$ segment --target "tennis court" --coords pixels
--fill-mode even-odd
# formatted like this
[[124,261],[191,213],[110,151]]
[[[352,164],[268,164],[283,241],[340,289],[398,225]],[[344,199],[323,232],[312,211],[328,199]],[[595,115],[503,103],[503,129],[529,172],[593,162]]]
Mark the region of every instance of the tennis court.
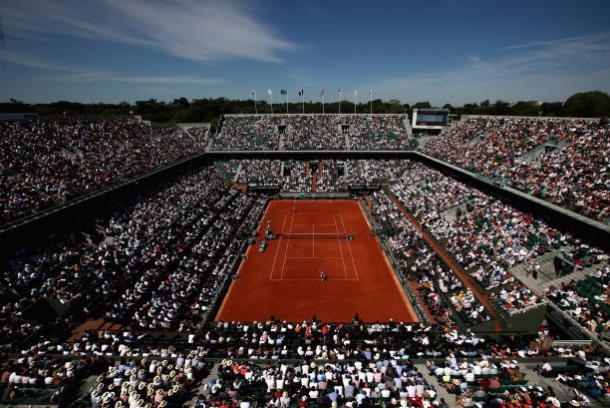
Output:
[[309,320],[314,315],[324,321],[341,322],[351,321],[357,312],[364,321],[416,321],[415,314],[376,239],[371,233],[371,228],[358,202],[351,200],[278,200],[270,202],[258,228],[258,237],[262,238],[269,222],[278,239],[269,241],[265,252],[260,253],[257,245],[250,246],[238,272],[239,279],[232,283],[217,316],[216,320],[236,320],[241,321],[266,320],[272,313],[277,319],[293,321]]

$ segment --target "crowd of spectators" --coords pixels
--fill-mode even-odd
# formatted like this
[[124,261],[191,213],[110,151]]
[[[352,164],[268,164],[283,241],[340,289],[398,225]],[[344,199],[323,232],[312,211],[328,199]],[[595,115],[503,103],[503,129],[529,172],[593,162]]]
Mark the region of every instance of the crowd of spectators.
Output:
[[[210,218],[204,221],[208,223],[195,233],[202,235],[198,240],[185,240],[180,252],[176,268],[161,280],[155,279],[149,279],[153,281],[159,281],[157,288],[152,290],[148,300],[144,302],[134,314],[133,322],[143,328],[152,329],[162,328],[167,329],[175,327],[193,301],[194,297],[199,296],[198,308],[209,307],[209,302],[204,302],[213,292],[202,298],[203,288],[212,289],[213,278],[219,279],[224,278],[229,271],[224,268],[232,263],[233,258],[242,255],[237,251],[244,250],[238,245],[231,247],[230,245],[238,228],[242,226],[241,222],[250,210],[255,200],[253,196],[236,193],[232,189],[231,194],[227,194],[214,204],[213,210],[208,213]],[[245,241],[246,236],[241,236],[240,244]],[[262,205],[262,199],[258,203]]]
[[297,161],[289,160],[285,161],[262,159],[247,159],[216,162],[217,167],[221,165],[226,178],[235,179],[240,183],[255,187],[279,187],[286,191],[299,191],[299,188],[307,189],[308,184],[311,192],[313,175],[316,177],[316,191],[323,192],[343,192],[348,190],[348,186],[360,187],[373,186],[378,186],[382,183],[393,182],[397,181],[405,170],[405,161],[393,160],[333,160],[329,159],[312,161]]
[[414,148],[414,139],[409,136],[405,125],[406,115],[367,115],[307,114],[305,115],[228,115],[224,118],[222,125],[211,146],[211,150],[405,150]]
[[482,359],[477,361],[459,361],[455,359],[448,359],[444,364],[439,364],[433,363],[429,364],[430,373],[437,377],[440,383],[451,392],[460,394],[465,393],[470,389],[475,388],[484,392],[501,392],[501,387],[519,386],[527,384],[525,377],[521,372],[518,364],[516,360],[502,361],[498,363],[492,362],[486,359]]
[[[46,299],[59,302],[69,309],[70,313],[92,317],[98,316],[121,323],[128,323],[147,328],[178,328],[182,316],[197,295],[200,307],[209,307],[211,291],[204,295],[200,293],[203,285],[209,289],[229,272],[228,266],[232,259],[241,255],[239,245],[232,243],[238,226],[253,226],[254,220],[249,217],[249,223],[241,224],[250,211],[260,211],[264,202],[263,198],[244,194],[237,190],[228,188],[216,167],[210,166],[183,176],[142,193],[126,204],[121,204],[109,217],[97,219],[92,232],[75,232],[63,237],[55,237],[44,247],[19,254],[9,262],[0,277],[0,295],[2,311],[3,335],[17,341],[20,335],[30,335],[38,329],[37,324],[29,322],[21,323],[23,310]],[[243,230],[238,239],[245,237]]]
[[[0,398],[13,403],[41,388],[53,400],[86,373],[99,375],[90,395],[92,406],[176,407],[195,397],[197,406],[359,406],[364,405],[447,406],[412,364],[412,359],[431,359],[427,367],[464,407],[473,404],[557,406],[550,391],[529,387],[514,358],[567,357],[559,351],[539,348],[541,337],[503,335],[495,339],[461,330],[489,320],[490,314],[469,287],[434,252],[385,191],[372,193],[369,202],[374,225],[402,281],[416,292],[430,323],[361,323],[356,315],[352,324],[329,324],[317,321],[291,322],[210,323],[210,318],[234,272],[268,198],[230,187],[232,180],[254,186],[279,185],[285,192],[346,191],[348,186],[392,182],[390,191],[508,315],[538,303],[544,298],[509,272],[520,264],[535,264],[537,257],[556,251],[581,269],[606,260],[603,253],[506,204],[420,164],[407,161],[320,161],[234,160],[185,171],[116,204],[86,229],[50,236],[44,246],[19,251],[0,272],[0,344],[23,345],[21,358],[6,360],[0,367]],[[172,126],[153,127],[126,121],[0,123],[2,164],[1,177],[10,193],[3,199],[0,223],[49,206],[131,175],[200,151],[204,144]],[[583,121],[489,120],[468,121],[449,132],[461,155],[431,141],[425,149],[469,168],[478,165],[474,157],[492,159],[479,170],[490,177],[505,179],[523,189],[552,180],[535,193],[599,218],[607,217],[608,130],[600,130]],[[410,143],[401,115],[269,115],[225,118],[221,131],[212,142],[214,149],[406,149]],[[610,330],[610,266],[606,265],[597,274],[550,289],[543,295],[592,332],[606,336]],[[597,399],[608,393],[608,362],[591,362],[592,350],[578,350],[575,355],[586,362],[574,372],[543,366],[541,370]],[[64,331],[87,318],[101,318],[122,328],[118,331],[92,331],[68,343]],[[66,314],[48,321],[27,318],[25,311],[46,301],[62,306]],[[554,143],[558,149],[535,160],[515,160],[544,143]],[[210,357],[226,359],[200,392],[194,393],[211,369]]]
[[405,167],[402,160],[381,160],[372,159],[368,160],[346,160],[346,182],[348,185],[361,186],[368,186],[379,185],[384,182],[389,182],[396,181],[403,174]]
[[[211,271],[207,279],[195,294],[195,299],[189,306],[178,327],[178,331],[193,331],[203,326],[210,318],[215,306],[220,301],[227,278],[234,278],[232,274],[241,260],[245,249],[245,243],[256,229],[260,217],[265,208],[266,200],[264,196],[246,197],[252,202],[246,214],[238,217],[228,211],[224,213],[225,224],[231,224],[234,229],[235,225],[239,226],[232,239],[223,242],[214,237],[209,240],[211,246],[226,247],[220,256],[208,266]],[[243,214],[245,206],[235,209]],[[231,220],[227,218],[233,216]]]
[[[450,178],[435,170],[429,169],[418,163],[412,163],[413,167],[405,172],[401,181],[393,186],[392,190],[403,204],[430,230],[437,240],[443,241],[445,246],[455,258],[479,283],[485,290],[491,292],[490,298],[509,314],[541,301],[539,296],[510,273],[510,269],[523,262],[532,262],[540,255],[563,248],[573,241],[571,237],[520,211]],[[447,215],[448,209],[453,211],[453,217]]]
[[431,362],[427,364],[431,375],[436,376],[442,387],[446,388],[449,393],[456,394],[456,405],[466,407],[472,406],[507,407],[558,407],[562,406],[552,387],[544,388],[540,386],[534,386],[528,385],[528,380],[521,370],[517,360],[503,360],[495,362],[485,359],[466,361],[448,358],[444,363]]
[[77,384],[84,372],[88,370],[89,363],[88,359],[78,359],[63,361],[43,355],[26,355],[15,359],[6,359],[0,366],[0,404],[25,404],[34,401],[41,403],[58,403],[64,390]]
[[[493,338],[467,331],[459,330],[453,322],[432,324],[387,322],[365,324],[355,319],[353,323],[331,324],[314,320],[294,323],[271,320],[264,322],[231,322],[209,323],[187,333],[157,332],[135,332],[125,329],[116,332],[104,331],[87,332],[79,339],[71,343],[42,341],[21,351],[22,354],[35,353],[59,354],[68,357],[85,357],[98,356],[115,357],[180,358],[195,353],[201,357],[258,360],[306,359],[339,362],[346,360],[379,360],[399,358],[404,355],[420,359],[436,359],[451,355],[460,358],[488,357],[506,359],[544,357],[557,357],[558,353],[539,345],[549,336],[545,331],[532,335],[503,335]],[[600,351],[595,347],[589,347],[592,354]]]
[[278,160],[263,160],[252,159],[250,160],[244,160],[240,162],[242,166],[238,179],[242,183],[246,183],[251,186],[280,186],[282,182],[282,162]]
[[350,150],[407,150],[413,148],[413,141],[408,135],[406,127],[404,122],[409,119],[403,115],[348,115],[343,119],[341,123],[349,126]]
[[569,364],[565,365],[554,365],[545,360],[539,368],[539,372],[543,377],[552,378],[573,388],[593,398],[604,401],[606,404],[610,402],[610,358],[606,357],[602,359],[590,357],[586,358],[577,357],[571,360]]
[[282,185],[282,190],[290,192],[312,192],[312,174],[309,162],[303,161],[288,160],[284,162],[284,171]]
[[[567,233],[556,230],[545,223],[440,173],[416,163],[412,163],[403,174],[401,181],[392,187],[392,191],[404,205],[449,251],[471,276],[475,278],[484,289],[490,293],[489,297],[509,314],[537,303],[546,298],[557,304],[592,333],[607,334],[610,330],[610,307],[607,300],[609,283],[608,279],[607,254],[574,238]],[[606,262],[606,266],[599,268],[597,273],[579,281],[565,283],[558,287],[551,287],[546,294],[537,293],[510,273],[511,268],[523,263],[533,270],[539,267],[536,258],[551,251],[555,251],[574,264],[576,268],[588,267]]]
[[188,133],[198,141],[207,147],[207,146],[210,141],[210,134],[211,134],[209,126],[191,126],[186,129]]
[[292,364],[282,363],[266,365],[225,361],[219,366],[217,378],[207,383],[198,398],[198,404],[216,406],[229,403],[270,405],[279,407],[300,406],[340,406],[345,407],[368,406],[380,404],[390,404],[403,407],[431,407],[436,398],[436,392],[425,380],[411,361],[405,356],[389,360],[342,362],[319,364],[305,361],[301,364]]
[[347,180],[345,176],[346,168],[345,162],[333,160],[319,160],[316,175],[316,191],[321,192],[344,192],[348,190]]
[[393,257],[396,271],[412,285],[416,288],[425,304],[430,318],[445,323],[458,320],[469,326],[489,320],[489,315],[482,304],[478,301],[471,290],[440,260],[438,256],[425,242],[413,226],[390,200],[384,192],[376,192],[371,196],[372,214],[378,225],[380,237],[384,240]]
[[95,121],[69,120],[65,121],[26,121],[0,122],[0,183],[3,189],[0,199],[0,224],[31,214],[62,203],[81,194],[104,187],[133,175],[202,151],[203,145],[195,141],[181,130],[172,126],[150,126],[128,120],[101,120]]
[[[138,333],[124,329],[118,332],[98,331],[86,333],[73,343],[52,343],[46,340],[22,350],[18,363],[5,364],[6,377],[16,379],[12,372],[44,384],[61,384],[74,375],[69,371],[85,369],[97,378],[91,389],[90,398],[94,405],[130,405],[130,403],[176,406],[196,396],[198,405],[276,403],[280,397],[295,404],[302,400],[309,405],[331,405],[334,401],[339,406],[367,405],[384,402],[406,406],[430,406],[437,394],[416,370],[410,359],[428,360],[427,367],[451,393],[458,393],[460,404],[481,397],[476,393],[480,388],[502,400],[515,392],[527,392],[513,387],[526,385],[513,360],[535,358],[572,358],[599,360],[599,350],[594,346],[576,346],[544,350],[531,344],[541,344],[549,332],[541,329],[537,335],[502,335],[498,338],[490,338],[456,330],[451,324],[382,323],[364,324],[356,318],[349,324],[328,324],[317,321],[291,323],[272,320],[265,322],[225,322],[210,324],[186,334]],[[225,359],[206,383],[199,382],[210,373],[212,357]],[[497,378],[503,390],[496,386],[493,377]],[[60,355],[62,362],[52,357]],[[501,359],[495,364],[489,359]]]
[[283,148],[285,150],[343,150],[347,149],[345,135],[342,134],[338,119],[341,116],[335,115],[291,115],[282,117],[283,122],[286,126]]
[[601,127],[596,121],[575,119],[525,118],[472,118],[466,120],[434,139],[429,139],[422,149],[426,153],[497,180],[595,219],[605,222],[610,216],[610,127]]
[[546,292],[546,297],[558,306],[588,330],[593,333],[606,334],[610,333],[610,299],[608,296],[610,293],[610,265],[606,264],[606,266],[598,270],[595,274],[578,281],[572,280],[557,287],[551,286]]
[[208,147],[208,150],[278,150],[280,146],[280,136],[278,132],[278,127],[280,123],[279,117],[268,115],[253,115],[251,116],[228,116],[222,121],[220,131],[216,134]]
[[125,358],[118,359],[97,377],[95,389],[91,393],[91,406],[96,407],[144,407],[149,406],[162,407],[174,407],[181,406],[191,398],[193,389],[209,372],[211,364],[195,355],[173,361],[142,358],[131,359]]

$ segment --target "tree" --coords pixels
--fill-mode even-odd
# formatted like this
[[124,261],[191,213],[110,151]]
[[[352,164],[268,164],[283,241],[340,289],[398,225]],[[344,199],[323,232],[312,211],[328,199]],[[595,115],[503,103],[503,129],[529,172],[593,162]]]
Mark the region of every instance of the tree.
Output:
[[507,115],[511,113],[510,103],[501,100],[497,100],[491,109],[491,112],[495,115]]
[[418,102],[413,105],[413,109],[422,109],[431,108],[431,106],[429,102],[428,101],[424,101],[422,102]]
[[605,116],[610,114],[610,97],[608,94],[598,91],[592,91],[590,92],[578,93],[570,97],[564,104],[563,111],[566,116],[599,117]]
[[182,107],[187,107],[190,105],[189,100],[184,97],[182,97],[178,99],[174,99],[172,103],[175,105]]
[[478,114],[482,111],[481,110],[478,104],[474,103],[468,103],[463,106],[459,111],[460,114]]
[[[81,117],[91,119],[98,117],[127,116],[132,112],[154,122],[217,122],[222,114],[246,114],[254,112],[254,100],[233,100],[225,98],[208,98],[189,100],[183,97],[167,102],[154,99],[144,100],[133,103],[122,102],[117,104],[91,103],[86,104],[77,102],[61,101],[45,104],[32,105],[13,99],[0,104],[0,112],[38,112],[42,118],[64,118],[64,112],[70,117]],[[508,102],[499,100],[492,104],[487,100],[480,103],[468,103],[458,108],[445,103],[444,108],[448,108],[455,114],[523,115],[574,116],[602,117],[610,115],[610,97],[602,91],[578,93],[572,96],[563,104],[559,102],[546,102],[541,104],[530,101],[521,101],[511,106]],[[373,113],[394,113],[411,115],[413,107],[407,103],[401,104],[398,99],[392,99],[386,102],[376,98],[373,102]],[[310,113],[321,112],[320,102],[305,102],[305,111]],[[341,107],[341,113],[354,113],[354,107],[350,100],[343,100]],[[289,112],[299,114],[302,110],[302,103],[296,101],[289,104]],[[334,101],[325,104],[326,113],[338,113],[338,103]],[[270,113],[270,107],[266,100],[259,100],[258,105],[259,112]],[[370,108],[367,100],[359,103],[356,110],[360,113],[368,113]],[[421,101],[413,105],[414,108],[431,108],[429,101]],[[279,101],[274,107],[274,112],[285,112],[286,106]]]
[[541,105],[540,109],[543,116],[560,116],[562,115],[563,107],[563,103],[559,102],[546,102]]
[[538,103],[534,101],[518,101],[512,108],[512,114],[519,116],[535,116],[539,115],[540,111],[540,107]]

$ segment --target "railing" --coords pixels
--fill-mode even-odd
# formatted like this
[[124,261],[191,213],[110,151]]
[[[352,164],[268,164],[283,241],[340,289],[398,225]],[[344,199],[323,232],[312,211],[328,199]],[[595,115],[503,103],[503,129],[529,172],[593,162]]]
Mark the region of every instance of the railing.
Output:
[[511,312],[507,312],[510,317],[526,313],[532,310],[534,310],[542,307],[546,307],[549,302],[549,301],[546,300],[542,301],[542,302],[530,305],[520,309],[515,310]]
[[[577,321],[565,312],[552,302],[548,302],[548,307],[558,314],[575,328],[582,334],[590,339],[602,348],[603,348],[606,354],[610,355],[610,345],[598,337],[597,334],[593,333],[584,327]],[[565,322],[560,322],[560,324],[565,325]],[[553,313],[549,316],[553,317]]]

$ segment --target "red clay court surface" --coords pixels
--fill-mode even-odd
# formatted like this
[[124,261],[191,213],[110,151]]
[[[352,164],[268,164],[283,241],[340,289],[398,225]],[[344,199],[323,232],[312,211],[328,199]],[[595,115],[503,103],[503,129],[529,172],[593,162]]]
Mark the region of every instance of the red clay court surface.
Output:
[[[371,228],[358,202],[352,200],[310,201],[277,200],[270,202],[257,231],[261,239],[268,221],[272,222],[272,229],[280,238],[268,242],[265,252],[260,254],[258,245],[251,245],[247,251],[247,258],[240,264],[238,280],[233,281],[216,317],[216,321],[241,321],[266,320],[272,315],[281,320],[294,321],[310,320],[314,315],[325,322],[350,322],[357,312],[365,322],[396,320],[394,321],[416,322],[417,318],[383,252],[375,238],[370,235]],[[283,237],[281,233],[304,234],[298,237]],[[326,273],[327,281],[320,280],[320,269]],[[345,239],[344,234],[353,234],[354,240]]]

